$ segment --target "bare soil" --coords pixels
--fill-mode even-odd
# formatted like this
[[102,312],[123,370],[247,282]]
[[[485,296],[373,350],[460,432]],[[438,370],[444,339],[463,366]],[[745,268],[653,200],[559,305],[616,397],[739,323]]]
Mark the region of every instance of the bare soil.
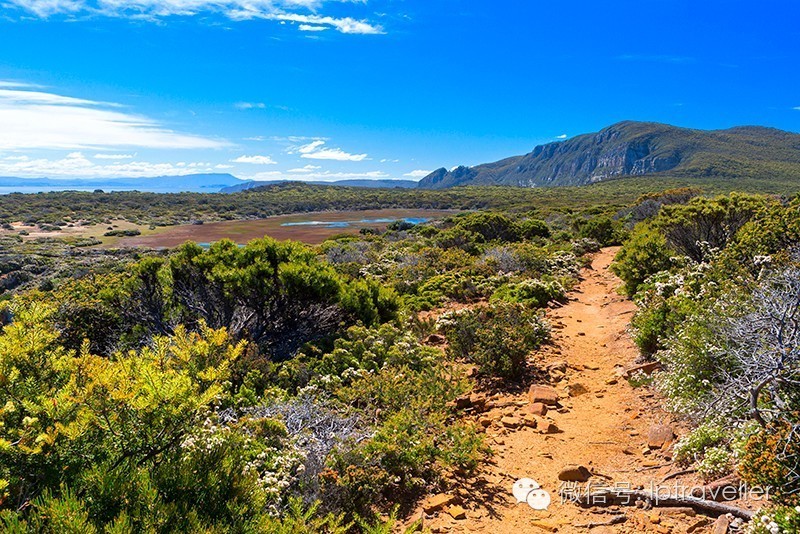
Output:
[[[435,532],[489,532],[493,534],[549,531],[607,533],[653,532],[686,532],[690,526],[697,525],[695,532],[711,532],[712,518],[706,526],[698,526],[705,518],[674,509],[643,510],[633,506],[583,508],[560,499],[558,473],[568,464],[583,465],[597,475],[590,480],[595,484],[648,489],[668,475],[683,470],[671,462],[671,444],[656,450],[648,449],[648,433],[654,425],[670,425],[678,436],[686,432],[679,422],[662,408],[663,400],[648,387],[634,388],[620,373],[636,364],[638,352],[628,332],[629,323],[636,306],[617,292],[621,282],[608,269],[618,248],[606,248],[594,257],[591,268],[584,270],[582,281],[571,294],[569,303],[546,314],[554,328],[554,344],[534,356],[533,364],[540,369],[559,361],[568,363],[566,375],[551,372],[549,382],[558,390],[561,408],[546,413],[559,429],[558,433],[548,434],[527,426],[508,428],[499,420],[504,416],[522,419],[529,410],[527,392],[495,394],[488,399],[496,406],[489,412],[472,416],[477,420],[491,418],[493,422],[486,430],[488,442],[496,453],[477,473],[461,478],[454,474],[451,492],[466,510],[466,519],[456,520],[443,510],[425,517],[421,506],[412,518],[423,517],[425,527]],[[547,511],[535,511],[525,503],[517,503],[511,493],[513,482],[522,477],[534,478],[551,496],[553,502]],[[693,473],[670,481],[664,484],[691,487],[701,482]],[[621,514],[625,522],[615,525],[598,526]],[[734,506],[748,507],[748,503],[732,502]]]

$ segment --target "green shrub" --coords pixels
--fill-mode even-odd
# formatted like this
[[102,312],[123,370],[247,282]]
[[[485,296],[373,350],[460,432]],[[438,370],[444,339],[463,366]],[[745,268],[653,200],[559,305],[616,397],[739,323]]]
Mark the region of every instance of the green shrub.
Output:
[[708,422],[700,425],[687,435],[679,440],[675,445],[674,450],[674,458],[677,463],[684,465],[689,465],[702,458],[707,449],[718,445],[729,439],[729,432],[722,426]]
[[671,265],[670,261],[671,253],[667,245],[665,237],[657,230],[646,224],[638,225],[616,256],[610,270],[623,280],[625,293],[629,296],[633,296],[638,292],[640,287],[648,277],[658,272],[670,269]]
[[580,224],[579,235],[582,237],[592,239],[598,242],[603,246],[617,245],[621,243],[624,232],[620,223],[607,216],[597,216],[586,221]]
[[545,308],[550,301],[564,302],[566,298],[565,290],[558,282],[552,281],[545,281],[534,279],[527,279],[519,282],[509,283],[502,286],[495,291],[490,300],[492,302],[503,301],[503,302],[523,304],[528,307],[535,308]]
[[512,380],[520,378],[525,370],[529,353],[549,339],[549,328],[537,312],[518,304],[498,303],[491,306],[479,308],[475,310],[442,316],[440,324],[448,340],[448,353],[454,357],[468,360],[477,364],[483,374]]

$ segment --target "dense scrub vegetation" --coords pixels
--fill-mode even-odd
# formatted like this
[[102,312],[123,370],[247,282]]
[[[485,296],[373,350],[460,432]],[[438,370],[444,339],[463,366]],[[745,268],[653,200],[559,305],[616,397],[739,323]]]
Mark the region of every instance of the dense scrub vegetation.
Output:
[[[28,281],[5,291],[0,307],[0,522],[7,531],[94,532],[348,532],[390,528],[374,516],[408,508],[423,493],[447,486],[450,472],[470,473],[488,451],[480,430],[458,418],[450,402],[472,390],[474,379],[510,384],[523,379],[538,347],[550,338],[540,309],[563,298],[575,281],[584,255],[600,247],[583,228],[607,228],[605,214],[560,214],[544,220],[528,210],[515,212],[475,211],[425,225],[396,224],[384,233],[333,238],[316,247],[264,238],[240,247],[226,240],[205,248],[189,243],[169,252],[91,252],[55,239],[25,242],[8,237],[1,258],[12,268],[30,253],[41,266]],[[447,352],[425,342],[434,332],[450,340]],[[611,222],[615,240],[626,232],[619,221]],[[479,370],[473,379],[466,376],[472,366]]]
[[676,461],[694,465],[707,480],[736,471],[750,484],[770,489],[775,508],[764,511],[753,525],[752,532],[794,532],[800,520],[800,468],[800,261],[800,199],[787,201],[774,197],[733,194],[714,198],[696,197],[683,204],[666,206],[637,226],[617,257],[614,269],[624,279],[626,291],[640,304],[634,320],[635,338],[644,356],[662,362],[665,371],[658,373],[654,384],[666,395],[672,409],[696,423],[696,430],[676,445]]
[[[640,308],[633,321],[635,338],[644,356],[664,364],[654,383],[697,429],[677,444],[674,458],[710,479],[737,469],[748,483],[772,487],[775,504],[753,530],[773,522],[790,531],[798,523],[800,407],[800,331],[800,200],[750,194],[710,196],[694,187],[642,194],[626,180],[555,198],[550,190],[464,189],[427,192],[412,199],[406,191],[370,191],[290,185],[235,195],[153,195],[138,194],[62,193],[0,200],[4,220],[77,224],[76,213],[85,208],[86,219],[122,216],[140,222],[167,224],[191,220],[264,216],[283,211],[364,207],[457,207],[478,209],[424,225],[392,224],[385,232],[332,238],[315,247],[263,238],[241,247],[225,240],[204,248],[189,243],[171,251],[100,251],[72,239],[0,237],[0,523],[5,531],[99,532],[371,532],[390,527],[376,517],[405,511],[425,492],[446,489],[452,472],[470,473],[488,452],[481,430],[463,422],[450,406],[480,381],[502,386],[525,380],[550,332],[541,309],[565,299],[588,255],[606,245],[624,243],[613,267]],[[432,333],[446,337],[446,350],[439,348]]]
[[631,205],[641,196],[650,194],[654,191],[686,187],[700,188],[707,194],[746,191],[775,194],[794,194],[800,191],[795,179],[776,178],[768,173],[754,178],[728,178],[729,173],[707,169],[702,175],[643,177],[627,177],[579,187],[514,188],[510,187],[460,187],[444,190],[402,189],[372,189],[291,183],[266,186],[232,194],[212,194],[190,193],[168,194],[132,192],[61,192],[0,195],[0,229],[16,222],[43,225],[51,229],[72,225],[108,223],[119,218],[145,225],[187,224],[200,221],[256,219],[281,214],[318,211],[395,208],[474,209],[528,210],[535,208],[544,213],[579,211],[598,205],[611,213]]

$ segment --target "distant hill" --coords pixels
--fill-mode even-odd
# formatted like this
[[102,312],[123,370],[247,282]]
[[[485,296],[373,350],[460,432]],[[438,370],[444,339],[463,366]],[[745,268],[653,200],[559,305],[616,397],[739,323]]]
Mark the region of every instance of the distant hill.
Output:
[[440,168],[419,181],[418,187],[436,189],[465,185],[505,185],[529,187],[548,186],[583,185],[626,176],[656,175],[679,178],[741,178],[800,179],[800,135],[771,128],[752,126],[737,127],[725,130],[697,130],[656,123],[625,121],[610,126],[596,133],[580,135],[568,140],[538,146],[530,153],[472,167]]
[[[354,179],[352,180],[326,181],[303,181],[302,183],[317,185],[327,185],[349,187],[380,188],[416,188],[419,182],[408,180],[394,180],[388,179],[384,180],[370,179]],[[284,180],[279,180],[275,181],[249,181],[224,188],[219,192],[226,193],[232,193],[272,185],[290,183],[290,181]]]
[[76,190],[88,190],[101,189],[111,191],[129,191],[133,190],[162,193],[169,192],[217,192],[222,189],[243,182],[230,174],[193,174],[191,175],[151,177],[145,178],[89,178],[85,179],[73,178],[68,179],[0,177],[0,192],[11,192],[15,191],[26,192]]

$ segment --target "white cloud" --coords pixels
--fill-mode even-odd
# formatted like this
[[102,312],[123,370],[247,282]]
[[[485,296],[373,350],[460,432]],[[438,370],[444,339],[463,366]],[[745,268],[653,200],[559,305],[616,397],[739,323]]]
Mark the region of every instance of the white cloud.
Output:
[[95,154],[93,159],[108,160],[117,160],[132,159],[135,155],[127,154]]
[[258,155],[248,156],[244,155],[230,161],[233,163],[243,163],[261,165],[272,165],[277,163],[269,156]]
[[796,106],[798,107],[794,107],[793,110],[795,110],[800,111],[800,106]]
[[227,142],[169,130],[153,119],[109,108],[120,108],[118,104],[105,103],[46,92],[0,88],[0,150],[37,149],[79,149],[113,147],[138,147],[176,149],[209,149],[227,146]]
[[156,163],[136,161],[122,163],[100,164],[93,162],[80,152],[73,152],[59,159],[18,157],[0,159],[0,175],[25,177],[82,178],[143,177],[151,177],[169,175],[181,175],[213,172],[212,164],[204,162]]
[[422,178],[430,174],[433,171],[427,170],[414,170],[410,172],[403,175],[412,178]]
[[[234,21],[260,19],[296,23],[299,29],[306,31],[312,26],[334,29],[342,33],[351,34],[384,34],[383,28],[366,20],[361,20],[350,17],[334,17],[317,14],[320,9],[332,0],[10,0],[10,4],[42,18],[58,15],[82,14],[156,21],[169,16],[191,16],[207,14],[220,14]],[[336,0],[340,3],[364,4],[367,0]],[[298,9],[312,14],[296,13]]]
[[262,109],[266,109],[266,104],[262,102],[238,102],[233,106],[237,109],[241,110]]
[[[354,154],[348,153],[338,148],[328,148],[324,146],[327,142],[319,139],[308,144],[295,148],[301,158],[321,160],[348,161],[358,162],[367,159],[367,154]],[[292,150],[290,153],[294,153]]]
[[566,139],[568,136],[566,134],[562,134],[555,137],[557,139]]
[[287,171],[288,173],[299,174],[309,173],[320,169],[322,167],[311,165],[307,165],[303,167],[291,169]]
[[298,29],[302,31],[313,32],[318,32],[325,31],[331,28],[324,26],[304,24],[299,24]]

